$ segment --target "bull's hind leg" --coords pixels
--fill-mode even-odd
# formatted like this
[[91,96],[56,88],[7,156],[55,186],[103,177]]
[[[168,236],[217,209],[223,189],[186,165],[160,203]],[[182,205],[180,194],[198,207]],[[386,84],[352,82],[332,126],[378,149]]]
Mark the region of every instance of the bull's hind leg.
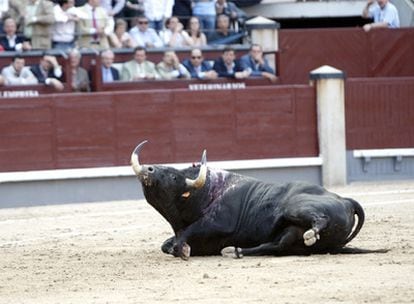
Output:
[[277,255],[300,254],[308,254],[305,248],[303,248],[302,237],[304,231],[302,228],[295,226],[290,226],[285,229],[278,237],[274,242],[265,243],[255,247],[249,248],[227,247],[221,250],[221,254],[225,257],[240,258],[244,256]]
[[312,210],[302,208],[298,208],[293,213],[286,215],[287,220],[292,222],[294,224],[302,227],[306,230],[303,234],[303,241],[306,246],[311,246],[315,244],[320,238],[320,231],[327,227],[330,218],[326,215],[311,209]]

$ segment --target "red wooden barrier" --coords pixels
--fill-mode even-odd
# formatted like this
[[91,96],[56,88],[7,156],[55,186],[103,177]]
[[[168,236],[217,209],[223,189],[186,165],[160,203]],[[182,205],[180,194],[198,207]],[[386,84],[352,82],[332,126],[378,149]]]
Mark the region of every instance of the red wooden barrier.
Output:
[[414,77],[408,77],[404,78],[355,78],[346,80],[345,93],[346,121],[346,131],[347,149],[370,149],[393,148],[403,148],[414,147]]
[[147,139],[151,142],[143,152],[142,161],[156,163],[198,161],[202,149],[207,149],[209,160],[221,160],[308,156],[317,156],[316,115],[314,88],[307,86],[260,86],[237,90],[203,91],[176,90],[108,92],[89,94],[54,94],[25,99],[4,99],[0,104],[0,171],[5,171],[127,165],[133,148],[140,140]]

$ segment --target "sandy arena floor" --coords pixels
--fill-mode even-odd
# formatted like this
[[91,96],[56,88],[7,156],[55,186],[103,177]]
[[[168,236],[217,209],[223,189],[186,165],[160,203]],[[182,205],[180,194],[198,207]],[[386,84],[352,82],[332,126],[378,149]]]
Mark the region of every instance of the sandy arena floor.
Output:
[[360,201],[366,212],[365,226],[351,245],[366,248],[390,248],[391,252],[384,254],[350,255],[318,255],[307,257],[246,257],[240,260],[225,259],[221,257],[193,257],[186,261],[165,255],[160,250],[160,244],[172,234],[169,225],[143,201],[116,202],[9,209],[0,209],[0,303],[228,303],[414,303],[414,181],[393,183],[360,183],[332,190]]

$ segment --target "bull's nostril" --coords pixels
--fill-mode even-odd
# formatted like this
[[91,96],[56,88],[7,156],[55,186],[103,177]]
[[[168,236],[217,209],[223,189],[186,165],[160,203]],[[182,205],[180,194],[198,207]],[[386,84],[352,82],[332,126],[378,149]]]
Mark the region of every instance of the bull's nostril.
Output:
[[154,168],[151,166],[148,167],[148,172],[153,173],[154,172]]

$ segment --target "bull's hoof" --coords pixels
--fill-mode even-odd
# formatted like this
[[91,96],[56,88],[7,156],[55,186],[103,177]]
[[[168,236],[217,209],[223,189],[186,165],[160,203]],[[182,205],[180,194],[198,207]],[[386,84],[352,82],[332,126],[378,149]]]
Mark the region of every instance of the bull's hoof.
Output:
[[303,235],[304,243],[306,246],[310,246],[314,245],[317,241],[318,240],[320,239],[320,235],[314,230],[312,229],[308,229]]
[[188,260],[190,256],[191,252],[191,247],[186,243],[184,243],[182,249],[180,257],[184,260]]
[[236,259],[241,258],[243,257],[242,250],[241,248],[235,247],[229,246],[231,247],[226,247],[221,250],[221,255],[224,257],[232,258]]

